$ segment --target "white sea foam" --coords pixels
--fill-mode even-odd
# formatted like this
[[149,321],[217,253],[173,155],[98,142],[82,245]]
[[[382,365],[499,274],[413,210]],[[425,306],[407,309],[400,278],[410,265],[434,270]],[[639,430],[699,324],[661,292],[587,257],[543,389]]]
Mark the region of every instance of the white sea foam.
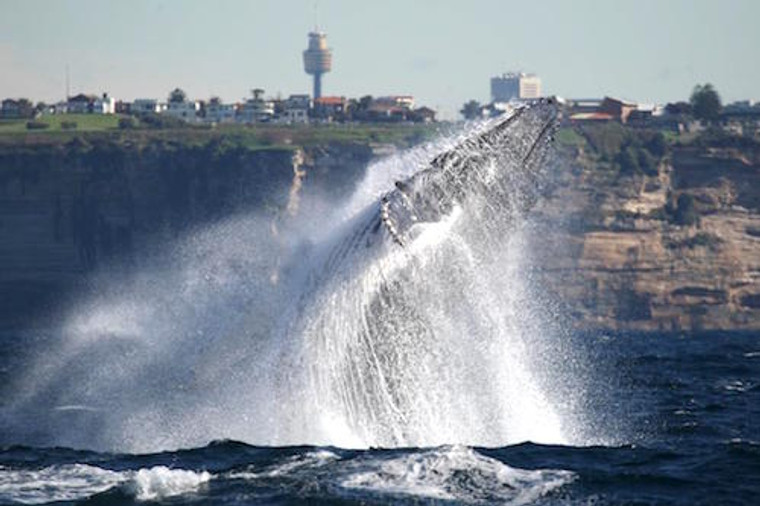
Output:
[[141,469],[134,473],[126,487],[128,491],[132,493],[137,500],[154,500],[196,492],[212,478],[211,474],[205,471],[200,472],[178,469],[171,469],[164,466],[158,466],[147,469]]
[[430,450],[425,452],[387,459],[362,460],[352,464],[355,469],[348,472],[339,482],[343,488],[385,494],[393,494],[443,500],[453,500],[474,504],[484,503],[518,505],[527,504],[574,480],[576,476],[571,472],[559,470],[524,470],[510,467],[494,459],[482,455],[467,447],[456,446]]
[[84,464],[66,464],[46,467],[38,470],[17,470],[0,467],[0,503],[40,504],[49,502],[81,500],[116,487],[120,487],[140,501],[155,500],[199,491],[200,487],[211,479],[209,472],[199,472],[177,469],[170,469],[164,466],[159,466],[131,471],[118,472]]
[[226,477],[233,479],[251,480],[284,477],[290,476],[301,471],[310,471],[319,468],[341,459],[338,455],[328,450],[318,450],[313,452],[309,452],[303,455],[297,455],[290,458],[283,462],[257,470],[252,468],[244,471],[235,471],[227,474]]
[[574,480],[576,474],[562,470],[524,470],[511,467],[495,459],[487,457],[468,447],[460,446],[450,446],[399,454],[382,454],[371,452],[345,459],[330,451],[322,450],[292,457],[274,465],[226,474],[225,478],[262,482],[274,480],[281,486],[299,488],[318,482],[323,491],[332,496],[350,498],[374,496],[384,502],[393,502],[393,498],[413,498],[454,501],[470,504],[496,504],[519,505],[530,503]]
[[72,501],[82,499],[107,490],[128,481],[128,477],[123,473],[108,470],[85,464],[69,464],[52,466],[36,470],[17,470],[0,467],[0,503],[11,502],[25,504],[37,504],[56,501]]

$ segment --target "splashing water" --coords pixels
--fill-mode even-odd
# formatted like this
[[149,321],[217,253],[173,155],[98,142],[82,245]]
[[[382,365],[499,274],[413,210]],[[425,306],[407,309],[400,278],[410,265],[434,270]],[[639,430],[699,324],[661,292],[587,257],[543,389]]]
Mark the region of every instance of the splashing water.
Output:
[[77,307],[64,328],[61,344],[45,353],[3,413],[14,441],[128,451],[144,451],[200,445],[214,439],[230,438],[263,445],[309,444],[360,447],[425,446],[451,444],[498,446],[528,440],[547,443],[566,443],[573,430],[560,417],[549,395],[551,386],[568,380],[539,367],[535,317],[526,308],[522,215],[534,202],[555,111],[548,104],[522,109],[508,119],[479,126],[478,135],[453,138],[371,166],[363,184],[345,205],[326,211],[323,203],[300,201],[300,217],[291,219],[272,239],[269,222],[257,215],[237,217],[197,232],[173,248],[167,258],[132,276],[106,282],[98,297]]

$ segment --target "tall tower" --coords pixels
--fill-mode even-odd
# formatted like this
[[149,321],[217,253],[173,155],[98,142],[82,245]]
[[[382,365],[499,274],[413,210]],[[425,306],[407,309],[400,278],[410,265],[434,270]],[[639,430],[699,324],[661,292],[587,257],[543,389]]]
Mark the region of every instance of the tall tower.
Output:
[[326,34],[318,31],[308,33],[309,40],[308,49],[303,52],[304,62],[304,68],[306,73],[314,76],[314,83],[313,98],[316,99],[321,96],[321,78],[322,74],[330,71],[332,64],[332,51],[327,47]]

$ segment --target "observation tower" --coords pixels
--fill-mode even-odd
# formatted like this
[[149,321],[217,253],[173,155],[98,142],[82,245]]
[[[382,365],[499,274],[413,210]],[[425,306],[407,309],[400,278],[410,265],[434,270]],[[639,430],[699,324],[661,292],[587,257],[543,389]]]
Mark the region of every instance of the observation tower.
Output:
[[303,52],[304,64],[304,68],[306,73],[313,76],[314,81],[313,90],[313,98],[316,99],[321,96],[321,78],[323,74],[331,70],[332,62],[332,51],[327,47],[326,34],[315,29],[315,31],[308,33],[309,40],[308,49]]

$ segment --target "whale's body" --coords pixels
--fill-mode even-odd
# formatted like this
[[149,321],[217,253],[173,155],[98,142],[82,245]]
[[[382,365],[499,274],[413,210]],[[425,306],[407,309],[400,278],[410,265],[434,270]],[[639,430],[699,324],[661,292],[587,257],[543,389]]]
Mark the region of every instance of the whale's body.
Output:
[[[435,222],[450,214],[454,207],[466,204],[472,194],[491,200],[503,198],[507,193],[514,193],[518,185],[523,191],[528,185],[535,186],[548,143],[557,126],[557,110],[553,100],[547,99],[514,110],[481,133],[469,138],[454,148],[435,157],[428,168],[403,181],[396,182],[396,187],[382,198],[380,204],[380,218],[395,241],[402,246],[411,239],[415,224]],[[532,198],[525,198],[513,211],[526,211],[533,202]]]
[[[506,350],[501,347],[509,332],[498,301],[489,299],[489,280],[477,279],[493,268],[493,258],[498,255],[514,222],[532,207],[537,197],[550,141],[557,126],[558,109],[551,99],[517,108],[505,116],[484,124],[480,130],[437,156],[410,177],[398,181],[315,253],[314,269],[288,324],[288,335],[281,340],[292,344],[283,353],[282,371],[302,370],[299,382],[289,376],[281,379],[290,391],[285,397],[301,399],[299,404],[313,409],[304,426],[285,429],[288,433],[318,432],[324,439],[318,442],[352,446],[377,445],[439,444],[454,441],[453,435],[431,429],[438,418],[452,415],[439,411],[458,403],[461,410],[503,381],[479,376],[493,368],[473,366],[463,378],[449,376],[472,360],[489,363]],[[550,420],[553,416],[517,358],[516,349],[496,367],[507,367],[512,388],[522,388],[521,401],[530,400],[523,406],[511,406],[500,391],[492,394],[499,402],[486,401],[476,408],[480,433],[492,435],[467,442],[480,444],[508,439],[522,430],[513,423],[511,427],[493,426],[504,422],[504,413],[514,410],[534,411]],[[425,394],[450,387],[466,398],[457,400]],[[327,427],[315,427],[313,420],[330,420]],[[493,356],[476,357],[492,346]],[[552,434],[545,441],[559,441],[559,435]],[[333,428],[334,419],[346,425]],[[480,393],[465,393],[473,388]]]
[[439,222],[451,216],[454,211],[463,209],[478,216],[476,226],[503,231],[504,226],[532,207],[538,194],[548,148],[558,125],[558,108],[555,99],[542,99],[531,104],[519,106],[503,116],[485,123],[477,132],[436,156],[424,167],[406,179],[397,181],[384,195],[370,205],[345,227],[343,235],[323,248],[324,262],[312,275],[323,281],[344,270],[351,251],[360,250],[362,255],[370,257],[362,250],[390,242],[403,248],[409,245],[424,230],[426,225]]

